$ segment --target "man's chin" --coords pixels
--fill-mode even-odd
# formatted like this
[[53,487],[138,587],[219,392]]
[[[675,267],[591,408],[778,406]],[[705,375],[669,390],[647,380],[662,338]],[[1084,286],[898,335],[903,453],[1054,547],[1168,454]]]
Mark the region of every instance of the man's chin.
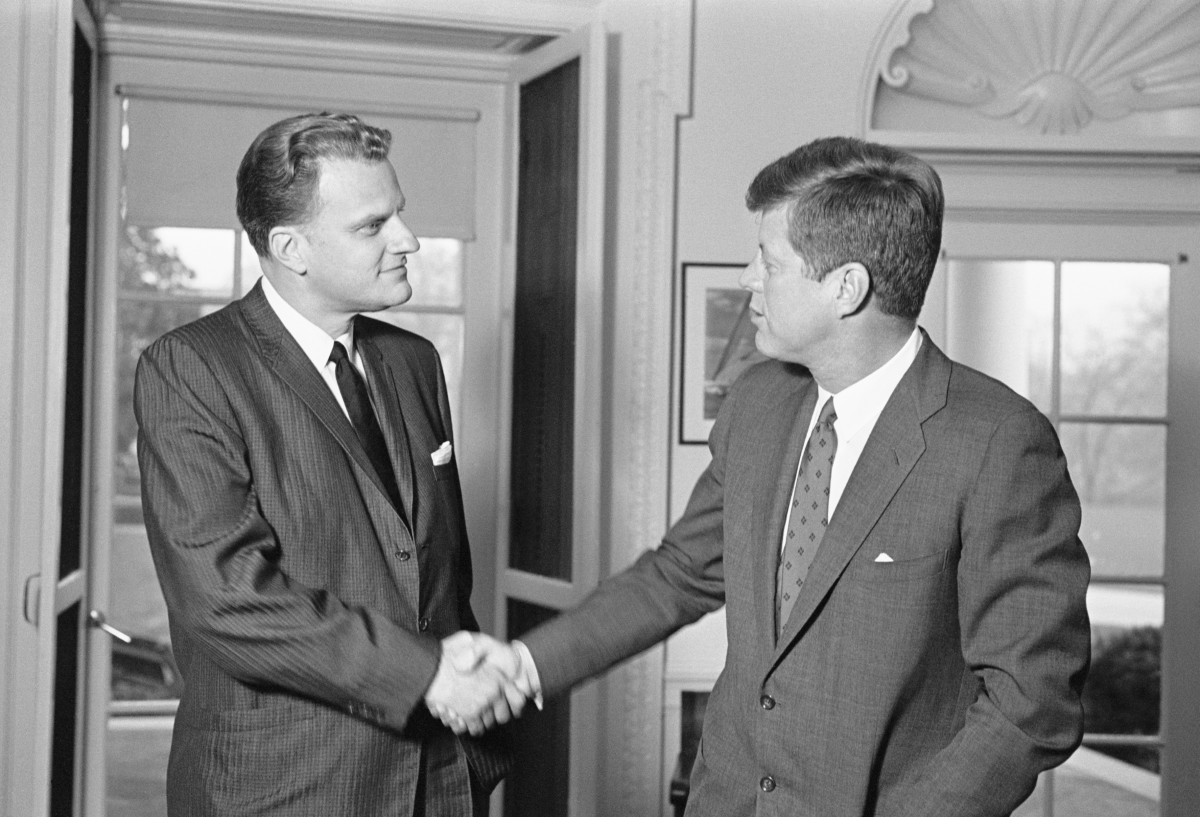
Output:
[[387,297],[387,304],[380,309],[390,309],[397,308],[408,302],[413,297],[413,290],[406,280],[394,287],[390,290]]

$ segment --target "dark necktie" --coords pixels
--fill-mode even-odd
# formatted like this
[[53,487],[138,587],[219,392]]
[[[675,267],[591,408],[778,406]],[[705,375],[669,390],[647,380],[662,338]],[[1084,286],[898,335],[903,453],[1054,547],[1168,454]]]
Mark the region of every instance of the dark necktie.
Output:
[[358,439],[380,478],[395,509],[403,515],[398,486],[387,450],[386,442],[373,410],[365,381],[350,361],[345,346],[335,341],[329,359],[335,364],[336,380]]
[[831,472],[837,446],[834,424],[836,417],[831,396],[824,405],[805,447],[794,489],[787,531],[778,568],[776,602],[777,634],[782,631],[790,615],[827,527]]

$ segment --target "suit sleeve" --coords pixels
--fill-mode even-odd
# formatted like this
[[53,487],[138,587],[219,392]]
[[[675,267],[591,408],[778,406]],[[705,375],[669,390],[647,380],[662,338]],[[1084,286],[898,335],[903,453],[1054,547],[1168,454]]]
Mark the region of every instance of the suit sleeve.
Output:
[[920,778],[906,805],[913,816],[1008,815],[1030,794],[1039,772],[1065,761],[1082,739],[1083,715],[1080,700],[1089,660],[1089,623],[1085,601],[1090,572],[1088,559],[1079,539],[1080,507],[1056,436],[1048,421],[1031,407],[1006,418],[993,433],[975,485],[968,494],[961,527],[962,547],[959,569],[959,613],[964,660],[978,680],[978,694],[967,711],[964,726]]
[[191,345],[170,335],[149,347],[139,362],[134,394],[139,430],[138,450],[147,531],[173,625],[189,635],[189,643],[229,675],[246,684],[284,690],[337,707],[364,719],[400,729],[418,705],[438,663],[438,642],[408,632],[375,610],[350,606],[324,590],[306,587],[279,568],[280,542],[261,512],[238,419],[217,376]]
[[724,494],[724,465],[736,403],[736,389],[725,402],[708,441],[713,458],[695,486],[683,515],[670,529],[657,549],[643,553],[631,567],[601,583],[578,607],[520,637],[531,653],[545,696],[555,695],[654,645],[682,627],[721,607],[725,601],[723,516]]

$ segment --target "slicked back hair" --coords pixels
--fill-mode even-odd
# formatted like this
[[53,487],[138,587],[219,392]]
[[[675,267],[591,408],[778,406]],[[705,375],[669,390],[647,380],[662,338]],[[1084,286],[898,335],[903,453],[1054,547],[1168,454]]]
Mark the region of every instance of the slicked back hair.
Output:
[[316,210],[321,159],[338,159],[369,161],[386,161],[392,137],[388,130],[367,125],[354,115],[323,112],[299,115],[276,122],[258,135],[243,157],[237,173],[237,215],[257,253],[265,258],[269,253],[268,240],[270,230],[279,225],[305,224]]
[[944,205],[940,177],[928,163],[904,151],[850,137],[830,137],[811,141],[767,166],[755,177],[746,194],[746,206],[756,214],[781,206],[788,207],[789,241],[818,280],[844,264],[859,261],[871,276],[872,295],[883,313],[916,320],[939,255]]

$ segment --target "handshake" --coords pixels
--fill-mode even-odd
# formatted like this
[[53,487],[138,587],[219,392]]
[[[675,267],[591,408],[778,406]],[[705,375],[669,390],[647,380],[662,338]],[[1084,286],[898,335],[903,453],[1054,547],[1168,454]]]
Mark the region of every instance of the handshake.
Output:
[[425,694],[425,703],[432,714],[457,734],[469,733],[478,736],[495,725],[505,723],[520,715],[527,702],[532,699],[539,710],[542,706],[540,685],[536,669],[528,652],[518,641],[506,644],[481,633],[461,631],[441,641],[442,653],[436,673]]

